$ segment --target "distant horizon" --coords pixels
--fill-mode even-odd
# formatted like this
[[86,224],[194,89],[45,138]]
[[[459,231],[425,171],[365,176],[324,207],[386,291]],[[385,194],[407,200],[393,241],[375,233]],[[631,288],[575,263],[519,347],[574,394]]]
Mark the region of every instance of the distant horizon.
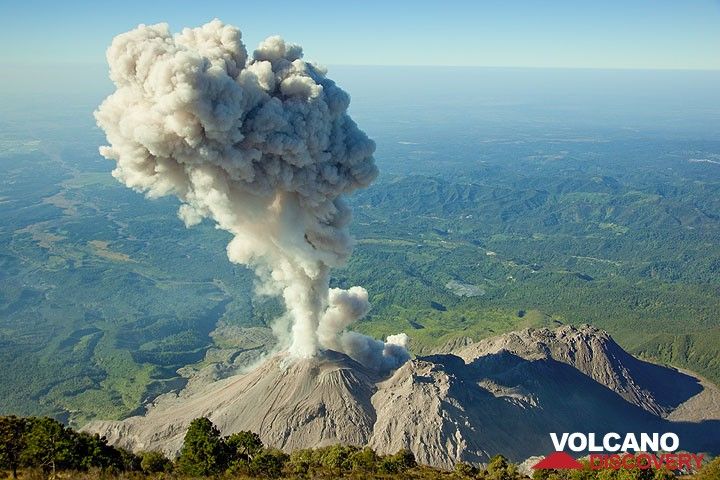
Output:
[[181,0],[174,2],[161,1],[149,3],[132,0],[118,4],[100,4],[83,0],[70,1],[60,9],[46,0],[35,0],[30,2],[10,2],[0,5],[0,56],[5,64],[20,61],[41,64],[56,62],[68,64],[100,61],[114,36],[143,24],[167,23],[172,32],[204,24],[215,18],[239,28],[246,46],[250,52],[267,36],[277,35],[303,46],[306,58],[327,65],[376,66],[459,66],[478,67],[685,70],[720,71],[720,3],[716,0],[635,0],[596,2],[512,0],[507,2],[452,0],[439,4],[430,1],[394,2],[371,0],[358,4],[319,0],[300,2],[277,1],[271,14],[263,3],[213,0],[201,4]]
[[[607,67],[585,66],[567,66],[559,65],[551,66],[515,65],[486,65],[438,64],[405,64],[399,63],[395,64],[385,63],[326,63],[317,61],[311,57],[305,56],[304,60],[327,68],[340,67],[376,68],[380,67],[397,68],[439,68],[478,69],[516,69],[539,70],[574,70],[623,71],[642,71],[653,72],[657,71],[678,72],[720,72],[720,67],[714,68],[674,67]],[[81,66],[103,68],[107,68],[107,62],[101,61],[39,62],[10,61],[5,63],[6,66],[13,66],[33,68],[64,67],[72,67]]]

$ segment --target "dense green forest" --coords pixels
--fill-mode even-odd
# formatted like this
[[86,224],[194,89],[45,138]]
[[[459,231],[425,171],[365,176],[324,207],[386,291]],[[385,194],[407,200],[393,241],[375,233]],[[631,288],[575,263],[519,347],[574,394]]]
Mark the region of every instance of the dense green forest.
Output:
[[[495,141],[473,146],[441,136],[396,144],[377,159],[383,173],[374,185],[353,195],[355,250],[347,266],[333,272],[332,285],[367,287],[373,307],[368,317],[352,327],[378,337],[403,331],[410,336],[413,353],[425,354],[459,337],[478,339],[529,326],[590,323],[608,330],[625,349],[648,359],[687,368],[720,383],[720,180],[717,153],[720,142],[643,138],[613,132],[526,135],[516,141]],[[169,199],[149,200],[117,183],[95,151],[99,136],[72,138],[67,132],[56,132],[39,143],[11,129],[0,135],[0,310],[0,414],[50,415],[77,427],[94,418],[120,418],[139,412],[142,405],[161,393],[184,387],[190,373],[215,364],[226,375],[255,358],[273,342],[269,326],[282,312],[277,300],[253,296],[253,273],[226,260],[227,234],[206,223],[187,230],[176,216],[177,203]]]
[[[720,382],[720,362],[716,347],[720,342],[720,211],[718,169],[715,164],[682,161],[681,151],[667,153],[606,145],[595,146],[571,161],[531,159],[517,162],[512,170],[490,161],[471,167],[459,167],[450,174],[398,176],[355,196],[358,247],[347,268],[336,275],[339,285],[358,283],[368,287],[375,308],[359,329],[378,336],[392,333],[400,324],[413,339],[416,351],[425,351],[461,334],[475,339],[526,326],[586,322],[605,328],[627,349],[646,358],[685,367]],[[589,161],[594,155],[603,159],[602,164]]]
[[[134,453],[108,445],[103,438],[70,429],[53,419],[45,417],[0,417],[0,472],[4,471],[12,478],[83,478],[87,479],[108,478],[140,479],[145,478],[299,478],[400,478],[433,479],[519,480],[527,477],[519,472],[518,467],[499,455],[481,466],[458,462],[453,471],[445,471],[417,464],[411,451],[403,450],[391,455],[379,455],[370,448],[339,445],[300,450],[288,454],[264,445],[256,433],[240,432],[224,437],[207,417],[195,419],[188,428],[182,448],[176,458],[170,459],[158,451]],[[573,471],[536,470],[531,478],[541,480],[668,480],[675,478],[674,473],[666,470],[593,470],[585,463],[586,469]],[[713,480],[720,471],[720,459],[706,463],[696,480]]]

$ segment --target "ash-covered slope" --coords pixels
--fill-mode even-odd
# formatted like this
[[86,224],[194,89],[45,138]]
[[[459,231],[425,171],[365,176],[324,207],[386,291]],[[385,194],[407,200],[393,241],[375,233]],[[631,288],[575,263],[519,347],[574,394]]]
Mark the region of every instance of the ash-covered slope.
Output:
[[150,408],[145,416],[132,417],[122,421],[102,421],[90,423],[86,429],[106,436],[110,443],[134,450],[160,450],[172,455],[180,449],[186,429],[192,419],[206,415],[225,434],[246,430],[257,432],[266,444],[290,451],[300,448],[338,443],[358,445],[365,444],[375,422],[375,412],[370,400],[376,389],[377,378],[369,371],[345,355],[334,352],[324,352],[324,356],[302,361],[290,361],[286,355],[277,355],[247,374],[238,375],[213,383],[201,392],[172,400],[165,398],[157,405]]
[[[172,454],[180,448],[185,429],[193,417],[208,416],[225,435],[241,430],[257,431],[266,444],[288,450],[337,443],[369,445],[381,453],[393,453],[401,448],[410,448],[421,463],[451,468],[457,460],[480,462],[499,452],[516,461],[553,451],[548,432],[677,432],[685,450],[713,451],[720,443],[720,422],[711,419],[698,422],[670,422],[662,417],[703,389],[695,378],[672,369],[641,362],[623,351],[606,333],[589,326],[519,331],[463,347],[455,353],[415,358],[383,379],[342,354],[327,351],[313,360],[292,361],[283,355],[274,357],[253,371],[217,382],[201,392],[171,401],[163,400],[143,417],[135,417],[119,422],[95,422],[86,429],[106,435],[112,443],[138,450],[160,449]],[[705,418],[718,418],[718,412],[709,412]]]

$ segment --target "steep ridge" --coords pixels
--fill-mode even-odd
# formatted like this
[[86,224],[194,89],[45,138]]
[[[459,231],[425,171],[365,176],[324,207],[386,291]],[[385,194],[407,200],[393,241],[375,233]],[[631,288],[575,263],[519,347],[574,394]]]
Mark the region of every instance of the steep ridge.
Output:
[[546,454],[554,450],[548,432],[594,432],[600,435],[610,432],[675,432],[680,436],[682,448],[703,451],[717,450],[720,422],[711,420],[696,423],[670,422],[635,405],[582,372],[564,363],[548,358],[529,360],[502,349],[499,353],[484,355],[469,363],[457,356],[449,354],[416,359],[397,370],[391,378],[381,383],[373,401],[378,416],[369,444],[380,452],[391,452],[401,448],[410,448],[422,462],[449,468],[457,461],[483,462],[499,452],[516,461],[535,455]]
[[701,391],[702,387],[698,379],[679,371],[639,360],[625,351],[604,331],[589,325],[577,326],[563,326],[556,329],[526,329],[474,343],[457,351],[458,356],[471,363],[476,358],[506,350],[526,359],[551,359],[570,365],[614,391],[631,403],[635,404],[656,415],[666,416],[683,402]]
[[180,449],[186,427],[193,418],[207,415],[225,435],[241,430],[257,431],[265,443],[288,451],[337,443],[369,445],[380,453],[393,453],[401,448],[410,448],[420,462],[448,468],[458,461],[483,462],[499,452],[516,461],[553,451],[548,432],[677,432],[683,449],[714,452],[720,444],[720,423],[714,410],[696,422],[670,421],[664,418],[678,405],[694,397],[704,388],[691,375],[637,360],[622,350],[605,332],[586,325],[578,328],[565,326],[557,329],[522,330],[462,347],[456,353],[417,357],[383,378],[342,354],[326,351],[316,359],[291,361],[286,355],[277,355],[248,373],[218,381],[201,392],[159,401],[143,416],[116,422],[94,422],[85,429],[108,436],[109,442],[136,450],[160,449],[172,455]]

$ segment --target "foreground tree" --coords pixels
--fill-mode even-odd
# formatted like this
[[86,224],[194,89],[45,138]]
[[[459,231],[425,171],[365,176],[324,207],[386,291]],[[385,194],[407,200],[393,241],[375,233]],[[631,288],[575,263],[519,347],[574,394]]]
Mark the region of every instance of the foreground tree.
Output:
[[227,472],[232,475],[249,475],[251,462],[263,451],[264,446],[258,434],[248,431],[242,431],[233,434],[224,439],[228,456],[228,468]]
[[184,443],[177,461],[177,466],[180,472],[188,475],[199,476],[208,476],[220,473],[225,469],[227,462],[227,447],[220,435],[219,431],[208,418],[203,417],[195,419],[191,422],[184,439]]
[[126,455],[135,456],[129,452],[123,452],[109,445],[104,437],[101,437],[97,434],[90,434],[83,432],[77,432],[67,429],[68,434],[72,443],[72,454],[69,460],[69,467],[84,470],[95,468],[106,470],[110,469],[118,471],[124,471],[137,469],[137,466],[132,464],[126,464]]
[[0,469],[6,469],[12,471],[12,478],[17,478],[17,470],[20,465],[21,459],[21,455],[25,447],[25,435],[27,427],[27,420],[14,416],[8,416],[6,417],[0,417]]
[[45,473],[50,472],[54,474],[58,468],[75,468],[74,461],[75,443],[72,437],[72,432],[63,425],[51,417],[30,418],[28,430],[25,436],[25,448],[22,453],[22,461],[23,465],[42,468]]
[[242,431],[231,435],[225,439],[228,450],[235,460],[243,461],[248,463],[262,450],[264,446],[258,434],[248,431]]

